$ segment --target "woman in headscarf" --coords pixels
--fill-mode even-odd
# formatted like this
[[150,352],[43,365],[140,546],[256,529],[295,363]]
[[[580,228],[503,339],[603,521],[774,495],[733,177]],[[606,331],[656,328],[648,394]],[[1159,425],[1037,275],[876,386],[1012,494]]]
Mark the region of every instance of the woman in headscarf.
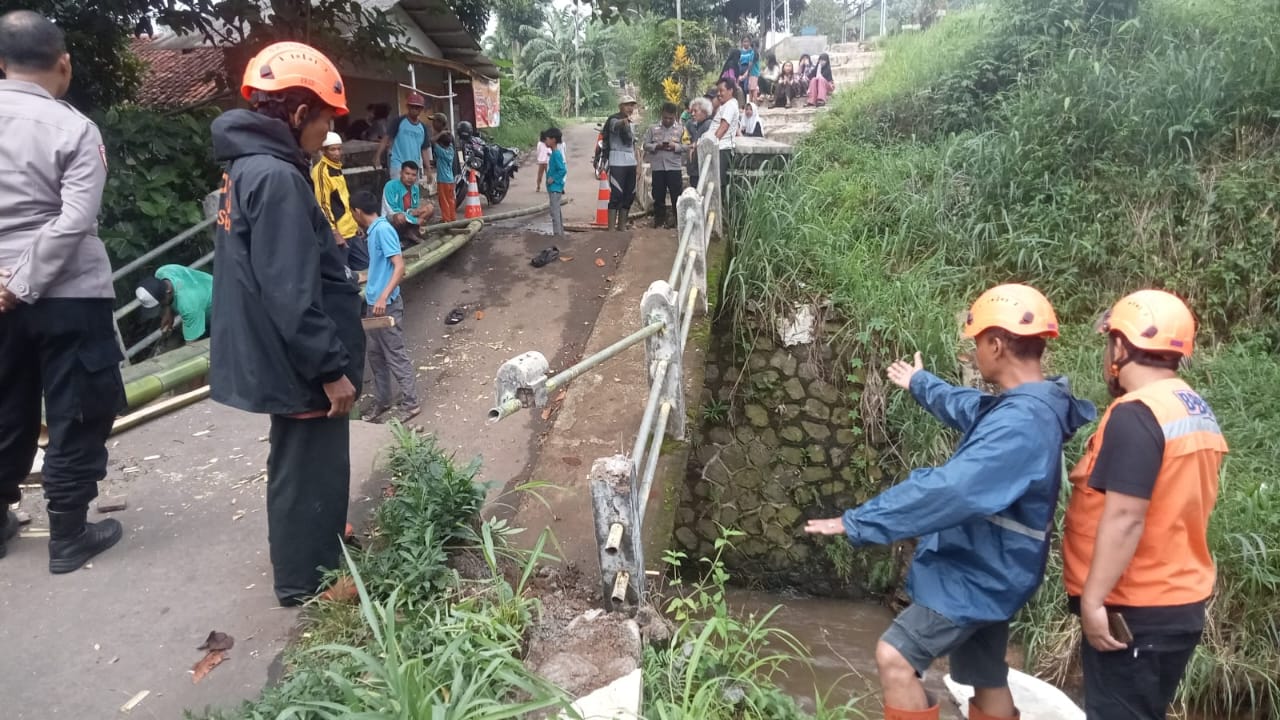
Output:
[[745,105],[740,122],[740,134],[744,136],[753,137],[763,137],[764,133],[763,122],[753,102],[748,101]]
[[820,107],[825,105],[829,94],[835,89],[829,57],[826,53],[821,53],[814,68],[814,75],[809,82],[807,106],[816,106]]

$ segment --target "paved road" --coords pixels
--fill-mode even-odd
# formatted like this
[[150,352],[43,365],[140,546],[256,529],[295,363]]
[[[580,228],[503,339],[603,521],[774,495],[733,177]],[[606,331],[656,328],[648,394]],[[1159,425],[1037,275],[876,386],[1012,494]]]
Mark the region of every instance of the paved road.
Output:
[[[121,705],[143,689],[151,692],[130,714],[132,718],[179,718],[184,708],[231,704],[255,695],[278,667],[278,655],[295,627],[296,612],[273,607],[263,509],[266,420],[205,401],[113,439],[111,469],[103,494],[126,493],[130,507],[117,515],[127,527],[124,541],[85,570],[57,578],[47,574],[44,538],[20,537],[0,565],[0,716],[6,720],[118,717]],[[526,349],[539,349],[559,367],[581,352],[630,236],[600,232],[571,234],[560,250],[575,259],[535,270],[527,261],[548,243],[549,220],[541,217],[490,227],[440,267],[407,283],[406,329],[427,410],[417,420],[462,460],[483,456],[483,478],[495,484],[494,494],[529,477],[540,438],[551,423],[530,411],[491,427],[483,421],[492,401],[492,376],[502,361]],[[597,185],[588,165],[595,130],[584,126],[569,128],[569,223],[584,223],[593,218]],[[386,428],[356,422],[353,426],[353,517],[361,514],[364,499],[378,492],[364,485],[375,454],[387,443]],[[212,629],[229,633],[237,639],[229,659],[196,686],[187,671],[202,655],[194,649]],[[500,211],[546,201],[533,191],[536,168],[525,167]],[[38,490],[29,490],[22,506],[36,516],[33,527],[47,527]],[[442,319],[456,306],[467,306],[467,321],[446,327]]]

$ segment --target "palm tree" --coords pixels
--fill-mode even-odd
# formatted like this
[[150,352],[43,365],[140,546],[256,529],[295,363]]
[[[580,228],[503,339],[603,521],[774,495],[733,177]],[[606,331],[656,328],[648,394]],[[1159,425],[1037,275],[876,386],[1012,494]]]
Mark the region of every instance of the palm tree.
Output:
[[523,53],[525,82],[547,93],[561,96],[560,109],[562,114],[577,114],[582,102],[581,92],[599,87],[599,79],[603,72],[607,37],[591,28],[589,19],[571,7],[553,11],[533,38],[527,42]]

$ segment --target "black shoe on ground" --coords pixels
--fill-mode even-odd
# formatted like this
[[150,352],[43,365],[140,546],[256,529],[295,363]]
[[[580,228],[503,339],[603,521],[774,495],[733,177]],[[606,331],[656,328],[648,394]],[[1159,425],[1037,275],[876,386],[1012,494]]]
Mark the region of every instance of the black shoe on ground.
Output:
[[87,508],[76,511],[65,512],[49,511],[50,530],[49,551],[49,569],[52,574],[62,574],[72,572],[80,568],[95,556],[113,546],[123,537],[122,525],[116,519],[107,519],[97,523],[86,522]]
[[2,518],[0,518],[0,558],[6,557],[7,552],[7,542],[17,536],[20,525],[19,521],[15,513],[6,510]]

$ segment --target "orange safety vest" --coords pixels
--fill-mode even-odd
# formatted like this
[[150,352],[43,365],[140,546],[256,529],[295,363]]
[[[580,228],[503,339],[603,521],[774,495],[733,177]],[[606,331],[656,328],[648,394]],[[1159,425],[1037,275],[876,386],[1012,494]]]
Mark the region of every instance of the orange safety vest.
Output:
[[1116,399],[1105,413],[1095,433],[1089,438],[1084,455],[1069,475],[1073,490],[1067,513],[1063,544],[1065,585],[1069,595],[1081,596],[1093,557],[1097,528],[1103,512],[1105,494],[1088,486],[1112,410],[1122,402],[1141,401],[1152,411],[1163,431],[1165,442],[1162,465],[1153,489],[1141,539],[1128,568],[1105,601],[1107,605],[1150,607],[1181,605],[1203,601],[1212,594],[1216,573],[1206,538],[1208,519],[1217,498],[1220,466],[1227,447],[1214,414],[1202,398],[1181,379],[1173,378],[1155,382]]

